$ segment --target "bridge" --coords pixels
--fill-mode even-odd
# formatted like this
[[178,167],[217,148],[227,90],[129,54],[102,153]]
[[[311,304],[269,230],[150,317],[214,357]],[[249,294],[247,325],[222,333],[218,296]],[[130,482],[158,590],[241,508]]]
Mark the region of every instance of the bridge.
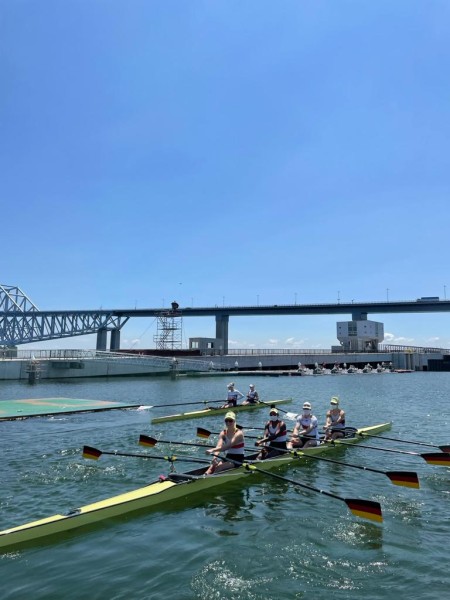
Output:
[[228,326],[230,317],[272,315],[270,316],[349,315],[353,321],[366,320],[369,314],[422,313],[450,312],[450,300],[442,300],[437,297],[423,297],[415,300],[375,302],[345,302],[314,304],[293,304],[240,306],[180,307],[174,302],[175,309],[159,308],[130,308],[86,310],[40,311],[19,287],[0,284],[0,345],[10,346],[97,333],[97,350],[106,350],[108,332],[110,332],[110,351],[120,350],[120,331],[130,318],[158,317],[163,314],[185,317],[201,317],[210,316],[215,318],[216,338],[223,339],[223,353],[228,354]]

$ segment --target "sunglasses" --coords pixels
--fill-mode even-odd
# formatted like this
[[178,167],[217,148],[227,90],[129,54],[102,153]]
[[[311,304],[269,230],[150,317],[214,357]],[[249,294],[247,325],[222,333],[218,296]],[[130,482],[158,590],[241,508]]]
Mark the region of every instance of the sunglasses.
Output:
[[232,423],[235,421],[232,419],[225,419],[225,423]]

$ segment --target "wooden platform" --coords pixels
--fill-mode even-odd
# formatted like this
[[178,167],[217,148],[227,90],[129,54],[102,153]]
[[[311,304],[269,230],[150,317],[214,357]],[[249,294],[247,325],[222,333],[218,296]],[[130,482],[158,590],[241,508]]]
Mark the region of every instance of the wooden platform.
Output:
[[94,412],[119,409],[139,408],[140,404],[128,404],[117,402],[97,400],[79,399],[61,397],[59,398],[37,398],[13,400],[0,400],[0,421],[26,419],[26,418],[85,412]]

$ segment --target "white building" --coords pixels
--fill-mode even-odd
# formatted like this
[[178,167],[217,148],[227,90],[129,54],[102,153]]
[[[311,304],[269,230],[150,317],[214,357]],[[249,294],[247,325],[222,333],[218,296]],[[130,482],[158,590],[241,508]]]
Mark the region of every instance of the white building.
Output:
[[367,320],[359,320],[355,321],[337,322],[337,338],[341,344],[342,350],[348,352],[359,352],[374,351],[378,350],[378,344],[384,341],[384,323]]

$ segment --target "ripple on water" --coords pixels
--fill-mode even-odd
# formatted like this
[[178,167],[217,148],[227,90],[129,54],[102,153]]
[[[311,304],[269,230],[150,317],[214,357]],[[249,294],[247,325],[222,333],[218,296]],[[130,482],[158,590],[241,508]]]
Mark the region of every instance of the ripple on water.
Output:
[[261,600],[271,598],[264,589],[265,585],[271,583],[272,578],[268,576],[252,577],[246,577],[232,568],[226,560],[216,560],[204,566],[191,580],[191,588],[199,600],[223,600],[229,598],[235,600]]

